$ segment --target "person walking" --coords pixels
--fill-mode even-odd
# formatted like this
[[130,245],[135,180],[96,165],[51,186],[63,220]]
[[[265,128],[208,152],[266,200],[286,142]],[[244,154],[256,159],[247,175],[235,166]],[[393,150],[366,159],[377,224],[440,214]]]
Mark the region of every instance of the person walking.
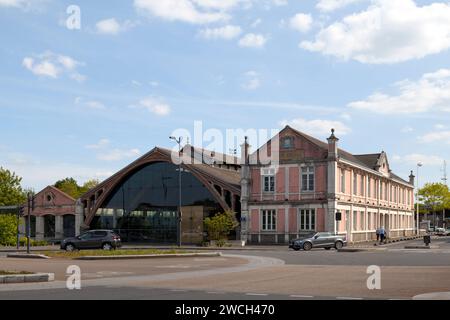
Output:
[[376,238],[377,240],[375,241],[379,242],[380,238],[380,230],[379,226],[376,230]]
[[380,230],[380,244],[383,244],[385,240],[386,234],[386,232],[383,226],[382,226]]

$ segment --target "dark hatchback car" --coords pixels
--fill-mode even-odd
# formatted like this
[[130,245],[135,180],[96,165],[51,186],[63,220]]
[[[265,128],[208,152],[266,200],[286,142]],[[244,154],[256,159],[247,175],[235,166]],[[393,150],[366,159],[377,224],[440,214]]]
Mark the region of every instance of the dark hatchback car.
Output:
[[98,249],[109,250],[116,249],[121,247],[121,239],[119,235],[110,230],[93,230],[85,233],[77,237],[70,238],[64,239],[61,243],[61,249],[64,250],[69,251],[89,249]]
[[327,250],[334,248],[338,250],[347,245],[346,237],[327,232],[318,232],[320,233],[311,234],[301,238],[292,240],[288,246],[296,251],[302,250],[308,251],[314,248],[323,248]]

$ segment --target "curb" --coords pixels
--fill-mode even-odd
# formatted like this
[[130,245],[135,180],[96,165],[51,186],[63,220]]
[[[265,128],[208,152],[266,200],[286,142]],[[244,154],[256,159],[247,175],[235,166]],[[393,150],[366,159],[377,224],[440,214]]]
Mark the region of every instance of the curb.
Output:
[[385,248],[343,248],[336,251],[346,253],[363,252],[369,252],[384,251],[387,249]]
[[8,258],[12,258],[29,259],[50,259],[50,257],[40,254],[25,254],[16,253],[12,254],[8,254],[7,257]]
[[90,261],[101,260],[121,260],[144,259],[148,259],[167,258],[200,257],[218,257],[222,256],[222,252],[213,252],[211,253],[198,253],[178,254],[174,254],[152,255],[134,255],[112,256],[87,256],[75,258],[72,260],[86,260]]
[[55,277],[53,273],[38,273],[40,274],[20,275],[10,275],[0,276],[0,284],[7,284],[28,283],[50,282],[54,281]]
[[439,246],[428,246],[425,245],[421,246],[405,246],[405,249],[439,249]]

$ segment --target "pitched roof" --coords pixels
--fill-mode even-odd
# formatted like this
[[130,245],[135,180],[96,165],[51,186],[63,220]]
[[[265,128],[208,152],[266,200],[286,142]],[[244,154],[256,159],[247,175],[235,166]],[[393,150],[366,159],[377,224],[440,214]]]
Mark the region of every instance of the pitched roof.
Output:
[[[349,161],[353,163],[364,167],[371,170],[376,170],[376,167],[380,158],[383,153],[379,153],[358,155],[354,155],[344,150],[339,148],[338,151],[338,156],[342,159]],[[279,132],[281,133],[286,130],[290,130],[307,140],[321,148],[328,151],[328,143],[320,140],[304,133],[293,128],[289,126],[287,126]],[[398,180],[404,183],[409,184],[409,182],[390,172],[391,178]]]

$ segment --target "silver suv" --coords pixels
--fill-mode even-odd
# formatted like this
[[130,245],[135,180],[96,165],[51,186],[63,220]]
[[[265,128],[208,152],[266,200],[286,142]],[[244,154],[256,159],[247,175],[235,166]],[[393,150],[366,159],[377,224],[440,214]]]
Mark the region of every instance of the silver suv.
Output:
[[333,233],[325,232],[318,232],[320,233],[311,234],[302,238],[292,240],[288,246],[296,251],[302,250],[308,251],[314,248],[323,248],[327,250],[334,248],[338,250],[342,248],[347,245],[346,236],[337,235]]

